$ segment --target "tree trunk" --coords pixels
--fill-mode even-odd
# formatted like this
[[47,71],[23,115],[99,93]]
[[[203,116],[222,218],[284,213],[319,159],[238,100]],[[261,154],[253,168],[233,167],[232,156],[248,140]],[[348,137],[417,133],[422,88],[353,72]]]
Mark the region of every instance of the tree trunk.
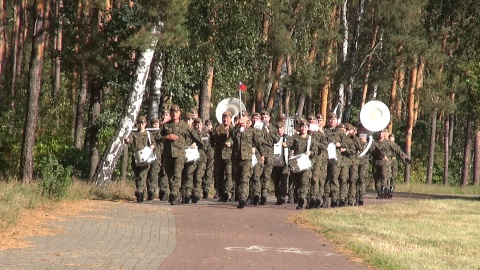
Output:
[[446,115],[445,120],[445,128],[444,147],[444,170],[443,174],[444,174],[443,178],[443,182],[444,186],[447,186],[449,182],[448,180],[449,170],[449,160],[450,156],[449,145],[450,138],[449,140],[450,134],[450,115]]
[[153,66],[153,74],[151,92],[150,102],[148,112],[148,119],[150,120],[154,117],[159,118],[160,107],[162,106],[162,92],[163,76],[165,65],[164,58],[164,54],[158,51],[155,54]]
[[14,6],[13,25],[11,42],[10,53],[11,56],[10,65],[11,72],[10,77],[10,94],[12,99],[11,104],[11,108],[14,110],[16,107],[16,77],[17,55],[19,50],[18,47],[20,36],[21,12],[22,0],[16,0]]
[[427,173],[426,184],[431,185],[432,183],[433,173],[434,161],[435,147],[436,139],[435,141],[436,133],[436,129],[437,113],[437,109],[435,108],[432,114],[431,119],[431,133],[430,137],[429,156],[427,168]]
[[135,122],[141,107],[147,79],[154,54],[154,49],[158,42],[158,36],[162,31],[163,27],[163,23],[160,23],[151,29],[152,39],[149,48],[142,52],[138,60],[138,64],[135,76],[136,79],[133,81],[130,96],[127,104],[125,113],[119,124],[116,134],[105,151],[102,159],[97,169],[94,177],[97,185],[107,184],[111,179],[116,164],[122,152],[124,145],[124,140],[129,134]]
[[58,24],[55,30],[54,50],[53,69],[53,96],[55,96],[59,93],[61,86],[61,55],[62,51],[63,29],[63,21],[61,17],[63,16],[63,0],[55,0],[55,14]]
[[271,111],[275,104],[276,96],[279,89],[281,73],[282,73],[282,69],[284,64],[284,57],[280,57],[276,62],[274,74],[274,81],[271,87],[269,96],[267,104],[267,111]]
[[[411,67],[411,79],[409,88],[408,103],[408,117],[407,121],[406,140],[406,153],[409,158],[411,158],[412,138],[413,124],[414,118],[415,90],[417,75],[417,69],[418,57],[414,56]],[[410,184],[410,170],[411,164],[406,163],[405,168],[404,180],[406,184]]]
[[376,23],[374,19],[374,25],[371,27],[374,29],[371,41],[370,46],[371,51],[366,58],[367,63],[366,72],[363,79],[363,84],[362,97],[360,109],[361,109],[366,102],[368,90],[369,80],[371,69],[372,64],[371,63],[373,53],[375,50],[377,46],[377,35],[379,30],[379,26]]
[[121,163],[121,169],[120,180],[126,180],[127,178],[127,174],[129,163],[129,150],[128,146],[124,146],[126,147],[123,147]]
[[83,149],[84,145],[84,133],[85,113],[86,103],[88,88],[88,73],[86,63],[82,63],[81,72],[81,77],[80,79],[81,83],[80,90],[78,94],[76,109],[75,127],[74,144],[76,149]]
[[[283,109],[283,113],[287,116],[291,115],[290,114],[290,104],[291,92],[289,89],[285,88],[284,87],[283,94],[283,104],[284,108]],[[292,68],[291,57],[289,53],[286,57],[286,67],[287,73],[288,75],[292,75]]]
[[90,168],[89,179],[92,180],[97,166],[99,161],[99,132],[100,134],[99,118],[101,111],[101,95],[102,87],[99,83],[97,79],[92,82],[90,102],[89,127],[89,142],[90,164]]
[[[348,0],[342,0],[342,6],[340,10],[341,23],[343,29],[342,33],[343,38],[342,45],[342,51],[340,59],[341,70],[346,70],[347,59],[348,55],[348,46],[349,48],[348,38],[349,32],[347,16],[347,6]],[[336,111],[339,122],[343,119],[343,114],[345,106],[345,91],[344,76],[343,72],[339,72],[339,82],[340,80],[338,91],[337,93],[338,97],[338,103],[339,105],[337,111]]]
[[347,94],[346,99],[345,115],[344,118],[346,122],[351,122],[351,110],[353,94],[353,91],[357,66],[356,61],[356,54],[357,54],[360,30],[364,8],[364,4],[365,0],[360,0],[358,3],[358,7],[354,33],[353,35],[352,48],[350,51],[349,61],[348,78],[348,82],[346,94]]
[[22,149],[20,163],[20,179],[25,183],[30,183],[33,179],[33,171],[34,167],[33,160],[33,154],[35,142],[35,137],[38,118],[39,98],[41,88],[43,65],[46,38],[47,39],[50,8],[50,0],[35,0],[35,11],[36,21],[33,38],[30,62],[29,78],[28,97],[26,107],[28,108],[26,113],[22,143]]
[[461,186],[464,187],[468,186],[469,173],[471,164],[472,146],[473,121],[469,118],[467,120],[467,124],[465,138],[464,153],[463,160],[463,164],[461,178]]
[[[5,32],[6,26],[5,15],[4,0],[0,0],[0,80],[3,81],[4,79],[4,68],[6,49],[7,42],[6,35],[6,30]],[[4,90],[4,86],[1,82],[0,85],[0,94],[4,97],[8,96],[2,91]],[[1,99],[0,101],[0,108],[1,106]]]
[[480,130],[478,130],[478,126],[477,125],[475,133],[474,152],[474,157],[473,176],[473,185],[477,187],[480,183]]
[[[213,88],[214,73],[213,58],[205,63],[205,73],[204,78],[202,83],[202,87],[200,95],[199,106],[199,114],[202,118],[203,121],[210,119],[211,101],[212,90]],[[220,118],[216,120],[221,120]]]
[[299,98],[298,97],[296,112],[296,116],[297,114],[300,118],[302,115],[302,114],[306,98],[306,94],[304,93],[302,94],[301,94]]

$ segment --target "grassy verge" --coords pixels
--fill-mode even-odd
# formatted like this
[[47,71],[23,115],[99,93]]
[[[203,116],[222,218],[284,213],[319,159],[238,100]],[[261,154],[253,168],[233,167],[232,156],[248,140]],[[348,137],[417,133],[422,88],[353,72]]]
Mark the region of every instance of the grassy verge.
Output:
[[322,234],[339,245],[343,249],[378,269],[480,269],[480,228],[477,224],[480,219],[480,199],[457,200],[424,200],[355,207],[328,209],[322,209],[302,212],[294,217],[294,222],[301,223]]
[[[34,209],[38,207],[46,208],[55,206],[58,201],[49,199],[42,195],[42,189],[38,183],[24,184],[14,181],[7,182],[0,182],[0,215],[0,233],[13,225],[17,222],[20,214],[23,209]],[[131,200],[134,188],[133,182],[122,181],[114,182],[106,186],[97,186],[87,182],[76,180],[71,184],[62,200],[68,200],[72,201],[86,199],[122,200]]]

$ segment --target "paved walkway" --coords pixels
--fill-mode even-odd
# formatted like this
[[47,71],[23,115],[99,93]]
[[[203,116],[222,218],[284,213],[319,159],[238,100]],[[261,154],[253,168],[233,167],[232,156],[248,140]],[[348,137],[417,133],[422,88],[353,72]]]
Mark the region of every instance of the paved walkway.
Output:
[[[55,221],[54,225],[64,232],[54,236],[34,237],[28,240],[33,245],[27,248],[8,250],[0,250],[0,269],[240,269],[368,269],[335,251],[333,244],[314,232],[303,229],[288,221],[289,216],[298,212],[293,204],[277,206],[270,202],[264,206],[250,206],[240,210],[235,207],[236,203],[219,203],[212,199],[201,201],[195,205],[172,206],[157,200],[140,204],[136,203],[109,202],[99,201],[99,208],[86,214],[61,221]],[[366,200],[367,204],[376,202],[372,194]]]

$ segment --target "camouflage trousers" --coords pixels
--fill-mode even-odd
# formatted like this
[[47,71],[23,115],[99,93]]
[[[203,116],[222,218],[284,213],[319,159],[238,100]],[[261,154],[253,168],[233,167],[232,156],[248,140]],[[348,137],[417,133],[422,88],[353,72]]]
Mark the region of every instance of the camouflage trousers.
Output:
[[349,170],[349,177],[347,182],[348,188],[348,205],[355,205],[355,204],[357,200],[356,195],[357,197],[357,185],[359,178],[359,164],[351,164]]
[[364,163],[366,164],[359,164],[358,167],[358,178],[356,186],[356,197],[357,203],[359,202],[363,203],[365,194],[366,192],[366,188],[369,171],[370,164],[368,163]]
[[325,158],[321,158],[319,157],[313,165],[312,174],[311,186],[310,191],[310,197],[311,199],[315,199],[322,200],[323,195],[324,196],[326,180],[327,176],[327,161]]
[[328,196],[330,197],[332,202],[336,202],[338,200],[339,194],[339,180],[338,182],[339,174],[339,170],[338,163],[337,161],[333,159],[329,159],[327,165],[327,177],[325,186],[324,199]]
[[218,190],[217,183],[217,181],[214,181],[214,161],[213,157],[211,158],[207,158],[207,160],[205,164],[205,168],[203,176],[202,184],[202,188],[204,192],[208,193],[212,187],[213,186],[215,190]]
[[233,185],[232,174],[232,163],[231,159],[223,159],[217,158],[219,159],[215,159],[214,164],[215,176],[215,180],[217,183],[218,187],[218,191],[220,195],[227,194],[229,197],[231,194]]
[[267,196],[269,191],[268,188],[272,183],[271,176],[273,168],[273,157],[265,157],[265,161],[263,167],[263,172],[261,176],[261,194],[262,198]]
[[233,173],[232,175],[237,189],[237,193],[238,199],[246,201],[249,195],[249,189],[250,180],[252,172],[252,164],[251,160],[234,160],[235,166],[233,169]]
[[256,195],[260,196],[262,187],[261,182],[261,176],[264,170],[263,169],[263,165],[261,162],[257,162],[255,166],[253,166],[250,181],[250,194],[251,198]]
[[377,191],[381,191],[381,187],[387,187],[390,185],[389,181],[391,177],[391,168],[390,164],[380,164],[378,165],[374,165],[374,174],[375,188]]
[[153,194],[155,193],[157,188],[158,188],[159,177],[161,165],[160,160],[156,159],[153,163],[150,164],[149,173],[148,171],[147,190],[148,192]]
[[289,173],[288,166],[285,166],[281,167],[273,167],[272,174],[272,178],[274,185],[274,189],[275,195],[277,199],[281,198],[284,199],[287,195],[287,189]]
[[134,159],[132,157],[132,161],[131,165],[135,176],[135,181],[136,191],[144,193],[145,191],[145,187],[148,175],[150,165],[144,166],[136,166],[135,163]]
[[298,204],[303,207],[303,202],[305,202],[309,194],[310,185],[310,181],[312,173],[311,169],[306,171],[295,173],[290,175],[290,177],[294,183],[296,196],[297,198]]
[[389,186],[391,188],[395,188],[395,184],[398,173],[398,160],[396,159],[392,159],[391,164],[391,178]]
[[182,173],[184,165],[184,157],[171,157],[163,159],[163,168],[160,172],[164,173],[166,178],[168,182],[169,189],[167,193],[174,196],[175,199],[180,198],[180,189],[181,185]]
[[189,163],[184,163],[184,168],[182,174],[181,192],[183,196],[181,197],[189,197],[193,195],[194,177],[194,173],[196,169],[196,162],[187,162]]
[[344,165],[342,164],[339,168],[339,175],[338,179],[339,185],[339,195],[338,202],[345,203],[346,203],[347,199],[348,192],[349,186],[348,188],[349,172],[350,166],[348,165]]

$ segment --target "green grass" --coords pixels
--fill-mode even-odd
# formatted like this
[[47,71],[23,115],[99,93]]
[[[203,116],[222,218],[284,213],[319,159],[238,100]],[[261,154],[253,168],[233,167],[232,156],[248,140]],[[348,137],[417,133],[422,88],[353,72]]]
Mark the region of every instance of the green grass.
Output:
[[480,269],[480,227],[478,223],[480,219],[480,199],[456,199],[454,200],[423,200],[358,207],[323,209],[302,212],[293,219],[305,224],[338,244],[344,249],[352,253],[357,257],[379,269]]

